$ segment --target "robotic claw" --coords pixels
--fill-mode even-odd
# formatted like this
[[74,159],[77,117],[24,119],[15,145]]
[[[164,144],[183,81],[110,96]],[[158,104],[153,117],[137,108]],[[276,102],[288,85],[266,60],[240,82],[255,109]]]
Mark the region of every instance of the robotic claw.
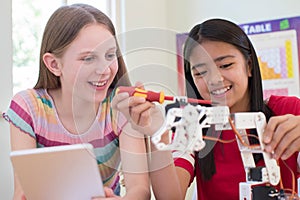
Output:
[[[239,184],[239,192],[240,200],[254,200],[289,199],[284,192],[277,191],[273,186],[277,186],[280,181],[280,169],[276,160],[272,158],[270,154],[263,151],[264,147],[264,143],[261,141],[263,132],[266,124],[266,119],[264,114],[260,112],[238,113],[230,114],[228,106],[207,107],[199,105],[194,106],[186,102],[186,97],[178,97],[182,106],[178,108],[172,108],[168,110],[165,121],[162,127],[153,135],[151,139],[154,145],[160,150],[176,150],[192,152],[195,151],[201,151],[205,146],[204,137],[202,131],[204,128],[208,128],[213,125],[216,130],[224,130],[233,129],[239,134],[236,134],[238,144],[245,170],[246,176],[246,181]],[[256,129],[260,144],[255,146],[249,144],[246,131],[248,129]],[[176,128],[172,141],[168,144],[161,141],[162,136],[166,130],[171,130],[172,128]],[[265,164],[265,167],[257,167],[254,160],[253,153],[262,153]],[[292,199],[298,199],[297,197]]]

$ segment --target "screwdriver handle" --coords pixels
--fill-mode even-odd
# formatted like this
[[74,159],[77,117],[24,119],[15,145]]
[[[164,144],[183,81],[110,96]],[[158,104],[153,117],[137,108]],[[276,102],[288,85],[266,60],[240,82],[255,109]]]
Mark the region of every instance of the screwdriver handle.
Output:
[[119,93],[126,92],[131,96],[143,97],[144,98],[148,101],[152,102],[154,101],[158,102],[162,104],[164,102],[165,98],[164,92],[163,91],[159,92],[148,91],[146,90],[134,87],[131,87],[121,86],[119,87],[118,87],[116,92],[117,94]]
[[[121,86],[117,88],[116,92],[117,94],[119,93],[126,92],[130,95],[128,96],[136,96],[145,98],[147,101],[154,102],[152,101],[158,102],[161,104],[166,100],[170,100],[170,101],[174,100],[174,97],[172,96],[165,96],[164,92],[163,91],[159,92],[148,91],[146,90],[130,86]],[[209,100],[205,100],[189,98],[187,99],[189,103],[194,103],[211,105],[214,103]],[[214,104],[216,104],[215,102]]]

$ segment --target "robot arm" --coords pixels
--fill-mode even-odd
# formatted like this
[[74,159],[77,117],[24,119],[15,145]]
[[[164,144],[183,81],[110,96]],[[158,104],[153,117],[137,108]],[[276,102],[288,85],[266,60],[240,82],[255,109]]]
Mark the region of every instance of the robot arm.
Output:
[[[167,113],[165,122],[161,129],[153,135],[151,139],[154,145],[160,150],[176,150],[192,152],[195,151],[199,151],[205,147],[205,143],[202,132],[203,128],[207,128],[214,124],[215,130],[226,130],[234,128],[238,132],[237,139],[246,174],[246,182],[252,182],[269,183],[272,185],[277,185],[280,180],[280,170],[276,160],[272,158],[270,154],[264,151],[264,143],[261,141],[263,132],[266,124],[266,120],[264,114],[260,112],[256,112],[238,113],[230,114],[228,106],[209,107],[201,106],[200,105],[194,106],[187,103],[185,107],[179,108],[171,108]],[[260,145],[255,147],[249,145],[246,132],[247,129],[256,129],[259,139]],[[163,143],[161,140],[162,135],[168,130],[171,130],[173,127],[176,128],[172,141],[168,144]],[[253,156],[253,153],[262,153],[265,164],[265,167],[256,167]],[[230,124],[229,117],[232,119],[232,124]],[[179,122],[174,120],[179,117]]]

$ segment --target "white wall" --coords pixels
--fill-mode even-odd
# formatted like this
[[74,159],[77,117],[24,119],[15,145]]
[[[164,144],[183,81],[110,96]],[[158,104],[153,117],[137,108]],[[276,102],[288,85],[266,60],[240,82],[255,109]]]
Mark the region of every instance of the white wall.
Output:
[[[273,19],[277,19],[285,17],[300,16],[300,11],[298,8],[299,0],[288,0],[284,1],[280,0],[245,0],[241,1],[237,0],[186,0],[188,1],[180,0],[167,0],[169,3],[168,16],[168,27],[180,31],[186,31],[190,29],[197,23],[201,22],[205,19],[215,17],[219,17],[228,19],[233,21],[237,23],[244,23],[267,20]],[[178,10],[182,10],[182,13],[178,12]]]
[[[11,28],[12,30],[11,21],[11,0],[4,0],[1,2],[0,15],[0,25],[1,29],[0,34],[0,56],[1,60],[0,69],[1,69],[0,76],[0,110],[1,112],[7,109],[8,103],[12,95],[12,43]],[[0,199],[7,200],[12,199],[12,190],[13,183],[12,174],[12,170],[9,158],[10,143],[9,140],[9,128],[8,123],[4,121],[4,119],[0,118]]]
[[120,23],[123,23],[123,30],[121,27],[120,41],[124,40],[127,42],[121,44],[123,48],[123,53],[129,68],[130,77],[133,83],[137,81],[142,81],[147,87],[156,88],[163,88],[168,91],[176,91],[176,84],[169,84],[175,81],[173,77],[177,74],[176,69],[170,63],[170,57],[176,54],[175,49],[175,32],[166,28],[167,26],[167,20],[166,11],[168,10],[167,5],[168,1],[155,0],[147,1],[132,0],[128,1],[124,1],[125,8],[122,11]]

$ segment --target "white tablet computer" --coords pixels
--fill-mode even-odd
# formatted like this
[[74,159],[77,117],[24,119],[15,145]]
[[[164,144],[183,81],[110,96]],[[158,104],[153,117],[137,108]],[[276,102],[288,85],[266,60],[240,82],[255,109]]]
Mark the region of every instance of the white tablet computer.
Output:
[[32,149],[24,150],[12,151],[10,155],[14,170],[18,176],[27,200],[89,200],[93,197],[98,196],[104,196],[103,186],[99,171],[98,165],[93,152],[93,148],[91,144],[77,144],[73,145],[69,145],[50,147]]

